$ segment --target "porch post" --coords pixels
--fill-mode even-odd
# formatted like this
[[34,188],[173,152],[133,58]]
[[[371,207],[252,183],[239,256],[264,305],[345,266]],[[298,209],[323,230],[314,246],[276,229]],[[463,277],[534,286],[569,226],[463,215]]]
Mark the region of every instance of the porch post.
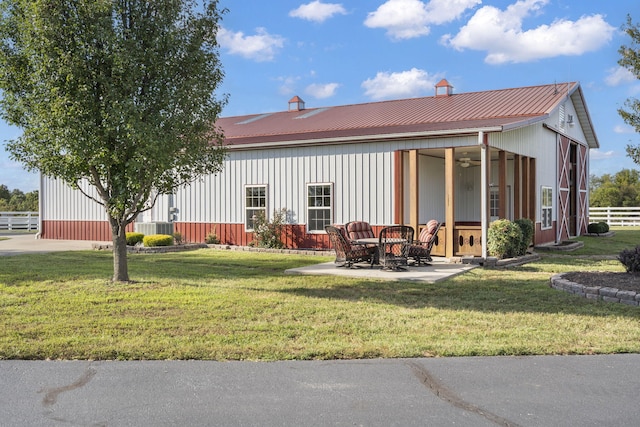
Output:
[[529,218],[535,225],[536,217],[536,190],[537,192],[536,183],[536,159],[530,156],[529,161],[529,198]]
[[499,153],[498,168],[498,214],[499,218],[507,218],[507,198],[506,194],[507,190],[506,183],[506,173],[507,165],[506,152],[500,149]]
[[395,194],[394,207],[394,223],[399,224],[404,224],[404,198],[403,165],[403,152],[399,150],[394,152],[394,190]]
[[445,222],[446,226],[445,239],[445,257],[450,258],[454,257],[454,237],[455,217],[454,213],[455,203],[455,195],[454,191],[455,177],[455,148],[445,148]]
[[521,170],[521,158],[517,153],[514,157],[514,203],[514,219],[521,219],[521,207],[520,203],[521,187],[520,168]]
[[418,150],[409,150],[409,224],[419,236],[419,183],[418,160]]
[[481,255],[483,259],[487,259],[487,241],[489,221],[488,222],[489,216],[488,210],[489,206],[488,199],[489,201],[489,180],[488,174],[490,170],[489,167],[488,147],[485,143],[485,139],[484,132],[480,131],[478,135],[478,143],[481,147],[481,184],[480,188],[481,192],[481,249],[482,253]]
[[522,164],[522,183],[521,190],[522,188],[521,201],[522,207],[521,218],[530,218],[529,207],[529,198],[530,180],[529,161],[528,157],[524,156]]

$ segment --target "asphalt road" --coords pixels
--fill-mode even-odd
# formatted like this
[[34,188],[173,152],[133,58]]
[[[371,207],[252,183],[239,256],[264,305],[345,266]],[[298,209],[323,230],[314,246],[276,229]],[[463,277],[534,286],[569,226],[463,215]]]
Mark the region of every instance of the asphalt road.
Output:
[[[241,362],[177,361],[0,361],[0,426],[502,426],[640,426],[640,354],[573,356],[490,357],[331,361]],[[61,250],[91,249],[91,241],[36,241],[33,235],[13,235],[11,240],[0,241],[0,255]]]
[[638,399],[640,392],[639,355],[585,356],[484,357],[380,360],[250,362],[165,361],[98,362],[84,361],[0,361],[0,425],[5,426],[550,426],[638,426],[640,418]]

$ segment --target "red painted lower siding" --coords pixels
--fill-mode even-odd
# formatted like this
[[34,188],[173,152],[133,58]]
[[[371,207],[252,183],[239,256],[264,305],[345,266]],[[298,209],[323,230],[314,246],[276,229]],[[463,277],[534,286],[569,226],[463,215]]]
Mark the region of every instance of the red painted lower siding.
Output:
[[[47,239],[112,241],[111,231],[108,222],[104,221],[48,221],[42,221],[41,237]],[[173,231],[181,233],[185,241],[195,243],[205,242],[207,234],[213,231],[217,234],[222,244],[242,246],[247,246],[254,240],[253,233],[245,232],[243,224],[183,223],[175,222]],[[288,225],[285,230],[282,240],[287,248],[302,249],[326,249],[330,247],[327,234],[307,234],[305,225]],[[127,227],[127,231],[133,231],[135,227],[131,224]]]
[[[254,239],[253,233],[245,231],[244,224],[222,224],[200,223],[184,223],[176,222],[174,225],[174,232],[180,232],[185,240],[191,242],[204,242],[208,233],[215,232],[220,240],[222,244],[242,246],[248,246]],[[320,249],[330,248],[327,234],[306,234],[306,225],[287,225],[283,234],[282,240],[287,248],[302,249],[307,249],[311,248]]]
[[[104,221],[61,221],[43,220],[40,237],[46,239],[73,240],[112,241],[112,236],[110,227],[108,222]],[[133,226],[132,224],[127,227],[127,231],[133,231]]]
[[556,239],[556,221],[553,221],[553,226],[549,229],[542,230],[539,222],[535,224],[535,229],[534,244],[536,245],[548,243],[554,243]]

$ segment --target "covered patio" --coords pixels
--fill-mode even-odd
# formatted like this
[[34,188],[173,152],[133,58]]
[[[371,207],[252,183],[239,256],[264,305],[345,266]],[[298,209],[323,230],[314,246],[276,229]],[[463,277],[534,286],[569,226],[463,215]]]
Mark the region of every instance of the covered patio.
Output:
[[404,150],[395,152],[396,172],[394,187],[396,199],[394,215],[398,222],[409,225],[419,233],[433,217],[443,223],[438,233],[432,254],[450,259],[469,256],[487,258],[487,231],[491,221],[500,218],[514,219],[529,218],[535,223],[536,195],[536,159],[492,147],[488,143],[489,133],[481,130],[470,136],[478,142],[473,145],[460,145],[441,148]]

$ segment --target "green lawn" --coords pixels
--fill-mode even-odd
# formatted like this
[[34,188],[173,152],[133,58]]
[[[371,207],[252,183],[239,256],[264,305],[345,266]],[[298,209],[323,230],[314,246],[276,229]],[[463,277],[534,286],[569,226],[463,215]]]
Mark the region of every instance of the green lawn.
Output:
[[329,260],[321,257],[207,250],[165,254],[130,254],[130,277],[137,282],[125,285],[110,283],[112,264],[111,253],[87,251],[18,256],[0,258],[0,359],[156,359],[259,360],[544,354],[584,354],[626,352],[640,352],[640,307],[587,300],[549,288],[549,278],[553,273],[580,270],[625,270],[609,256],[640,241],[640,228],[617,229],[613,238],[583,238],[586,247],[571,254],[542,254],[542,260],[511,269],[476,269],[438,284],[377,281],[324,276],[310,277],[284,275],[285,269]]

